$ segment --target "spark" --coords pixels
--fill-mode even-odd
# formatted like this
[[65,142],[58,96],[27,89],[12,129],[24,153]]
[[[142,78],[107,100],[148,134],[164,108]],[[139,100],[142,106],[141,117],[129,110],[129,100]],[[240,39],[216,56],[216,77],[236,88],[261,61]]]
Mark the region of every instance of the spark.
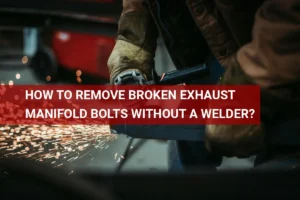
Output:
[[76,72],[76,76],[79,77],[83,74],[82,73],[81,70],[77,70]]
[[13,80],[10,80],[8,83],[8,85],[12,86],[14,84]]
[[51,80],[51,76],[47,76],[46,79],[46,81],[50,82]]
[[76,79],[78,83],[81,83],[82,81],[83,80],[79,77],[76,78]]
[[18,72],[16,75],[16,79],[20,79],[21,77],[21,76]]
[[22,59],[22,63],[25,64],[28,62],[28,57],[27,56],[23,56]]
[[[117,139],[117,135],[110,133],[110,128],[102,121],[95,125],[24,125],[22,122],[27,120],[17,120],[23,116],[24,111],[20,110],[20,107],[24,99],[18,97],[17,103],[5,101],[0,99],[0,121],[5,120],[7,124],[9,124],[9,120],[19,122],[18,125],[6,125],[0,126],[0,159],[7,157],[25,158],[36,161],[48,163],[56,167],[66,166],[69,162],[73,162],[88,156],[91,155],[91,151],[94,149],[101,151],[109,148],[110,143]],[[7,90],[6,85],[0,85],[0,98]],[[43,107],[52,107],[55,106],[45,100]],[[65,124],[66,120],[62,118],[62,121],[57,120],[57,123]],[[77,108],[79,106],[70,102],[71,106]]]
[[[54,166],[55,168],[64,166],[69,162],[73,162],[84,157],[91,155],[91,149],[97,149],[102,150],[108,148],[110,142],[114,141],[117,137],[117,135],[110,134],[109,127],[106,125],[6,125],[1,127],[0,128],[0,158],[9,157],[25,158],[41,162],[45,162]],[[91,162],[94,158],[90,158]]]

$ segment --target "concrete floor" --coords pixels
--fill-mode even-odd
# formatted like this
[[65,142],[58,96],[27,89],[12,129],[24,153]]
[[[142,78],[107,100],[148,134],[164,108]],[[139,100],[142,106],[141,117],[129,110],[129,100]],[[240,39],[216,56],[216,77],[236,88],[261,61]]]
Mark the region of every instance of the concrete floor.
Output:
[[[111,171],[115,170],[117,166],[129,140],[126,136],[121,135],[117,139],[110,143],[108,148],[103,150],[96,149],[92,149],[89,157],[83,157],[78,159],[74,162],[67,164],[65,167],[71,172],[78,168],[90,169],[94,169],[106,171]],[[168,167],[167,158],[167,143],[153,140],[149,140],[126,164],[123,169],[125,171],[167,171]],[[24,65],[9,65],[5,64],[0,66],[0,82],[4,82],[6,85],[9,81],[13,81],[16,84],[41,84],[33,74],[29,68]],[[249,159],[224,158],[220,169],[237,168],[247,168],[252,166],[253,158]],[[171,70],[174,68],[164,49],[159,49],[158,55],[156,59],[158,64],[162,65],[161,69],[167,71]],[[16,79],[16,74],[20,74],[20,79]],[[67,80],[63,81],[67,83]],[[163,72],[161,71],[157,73]]]

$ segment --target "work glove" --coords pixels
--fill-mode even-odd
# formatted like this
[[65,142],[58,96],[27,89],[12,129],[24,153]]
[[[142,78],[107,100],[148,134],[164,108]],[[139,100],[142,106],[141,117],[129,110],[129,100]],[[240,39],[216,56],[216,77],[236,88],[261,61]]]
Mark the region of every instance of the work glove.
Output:
[[[108,60],[108,64],[110,75],[110,80],[111,84],[116,85],[130,85],[143,84],[145,81],[150,79],[153,67],[154,67],[154,55],[148,52],[144,49],[129,42],[122,40],[117,40],[116,44]],[[122,101],[120,102],[122,106],[131,108],[135,107],[139,107],[145,103],[142,101],[137,101],[130,100],[126,101]]]
[[[206,148],[211,152],[222,156],[231,157],[236,157],[243,158],[251,156],[256,154],[264,147],[264,143],[265,135],[262,125],[207,125],[205,138]],[[231,65],[227,66],[226,70],[224,74],[221,78],[219,82],[220,85],[245,84],[252,84],[244,73],[240,68],[234,56],[233,58],[232,56]]]
[[154,66],[154,59],[158,36],[159,32],[154,21],[148,5],[143,1],[123,1],[123,10],[119,20],[117,38],[115,46],[108,60],[108,65],[110,76],[110,81],[113,85],[116,77],[122,73],[131,72],[135,72],[140,75],[145,79],[150,79],[152,70]]
[[141,75],[143,80],[147,80],[151,78],[151,73],[154,66],[154,55],[148,52],[140,47],[126,41],[121,40],[117,40],[116,44],[108,60],[108,64],[110,76],[110,80],[111,84],[115,84],[117,80],[118,76],[119,76],[128,72],[132,72],[137,75]]
[[264,143],[264,133],[263,129],[261,125],[207,125],[206,130],[206,148],[211,152],[215,154],[227,157],[231,157],[246,158],[253,155],[257,154],[263,147]]

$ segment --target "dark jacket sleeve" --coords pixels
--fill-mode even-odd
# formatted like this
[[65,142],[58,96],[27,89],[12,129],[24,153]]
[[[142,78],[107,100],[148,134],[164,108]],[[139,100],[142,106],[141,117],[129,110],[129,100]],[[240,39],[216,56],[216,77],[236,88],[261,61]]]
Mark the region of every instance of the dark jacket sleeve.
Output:
[[113,84],[114,79],[121,73],[127,70],[139,70],[147,79],[151,79],[151,73],[155,63],[154,62],[155,52],[157,44],[158,32],[156,25],[150,12],[150,10],[146,0],[123,0],[123,10],[119,20],[118,28],[117,39],[115,46],[108,60],[108,67],[110,74],[110,80]]
[[[248,44],[242,47],[237,53],[235,60],[224,76],[226,82],[236,84],[244,84],[251,83],[261,85],[261,107],[262,119],[268,119],[276,116],[280,116],[279,113],[285,113],[289,116],[280,115],[285,118],[298,116],[300,109],[300,20],[300,0],[266,0],[262,6],[258,10],[256,14],[252,34],[252,41]],[[239,74],[239,78],[235,80],[229,80],[234,74]]]
[[123,0],[123,10],[119,21],[118,36],[117,40],[124,40],[131,43],[136,45],[151,53],[155,52],[158,35],[158,30],[150,12],[148,4],[146,0]]

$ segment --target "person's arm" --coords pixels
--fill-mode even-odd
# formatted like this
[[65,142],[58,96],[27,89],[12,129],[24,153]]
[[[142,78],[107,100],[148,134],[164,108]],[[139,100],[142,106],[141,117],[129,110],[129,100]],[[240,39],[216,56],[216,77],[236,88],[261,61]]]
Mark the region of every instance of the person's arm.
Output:
[[275,123],[274,120],[283,121],[295,117],[299,117],[300,109],[300,7],[300,0],[266,0],[256,13],[252,36],[252,41],[241,48],[238,51],[227,64],[225,73],[219,84],[258,84],[261,88],[261,113],[262,125],[208,125],[206,129],[206,146],[209,151],[226,156],[247,157],[256,153],[263,147],[265,140],[265,131]]
[[243,47],[237,54],[237,59],[246,76],[249,76],[252,81],[262,87],[262,119],[273,117],[280,109],[284,109],[292,115],[292,110],[296,111],[295,114],[299,115],[299,104],[300,90],[294,90],[299,88],[300,78],[300,0],[275,0],[271,1],[269,0],[257,11],[256,20],[253,30],[253,39],[251,43]]
[[112,81],[121,73],[128,70],[137,70],[141,72],[146,78],[150,78],[151,71],[154,66],[154,59],[158,35],[158,31],[154,21],[149,10],[146,0],[123,0],[123,10],[119,21],[118,34],[116,44],[108,61],[109,68],[111,81]]
[[[300,81],[300,0],[266,0],[256,13],[252,36],[252,41],[248,44],[242,47],[237,53],[236,59],[225,73],[225,83],[238,84],[246,84],[251,83],[260,85],[262,90],[261,97],[261,109],[262,119],[271,119],[281,108],[287,111],[291,106],[290,112],[296,111],[299,116],[300,98],[300,89],[299,91]],[[240,78],[230,80],[235,74],[239,74]]]

